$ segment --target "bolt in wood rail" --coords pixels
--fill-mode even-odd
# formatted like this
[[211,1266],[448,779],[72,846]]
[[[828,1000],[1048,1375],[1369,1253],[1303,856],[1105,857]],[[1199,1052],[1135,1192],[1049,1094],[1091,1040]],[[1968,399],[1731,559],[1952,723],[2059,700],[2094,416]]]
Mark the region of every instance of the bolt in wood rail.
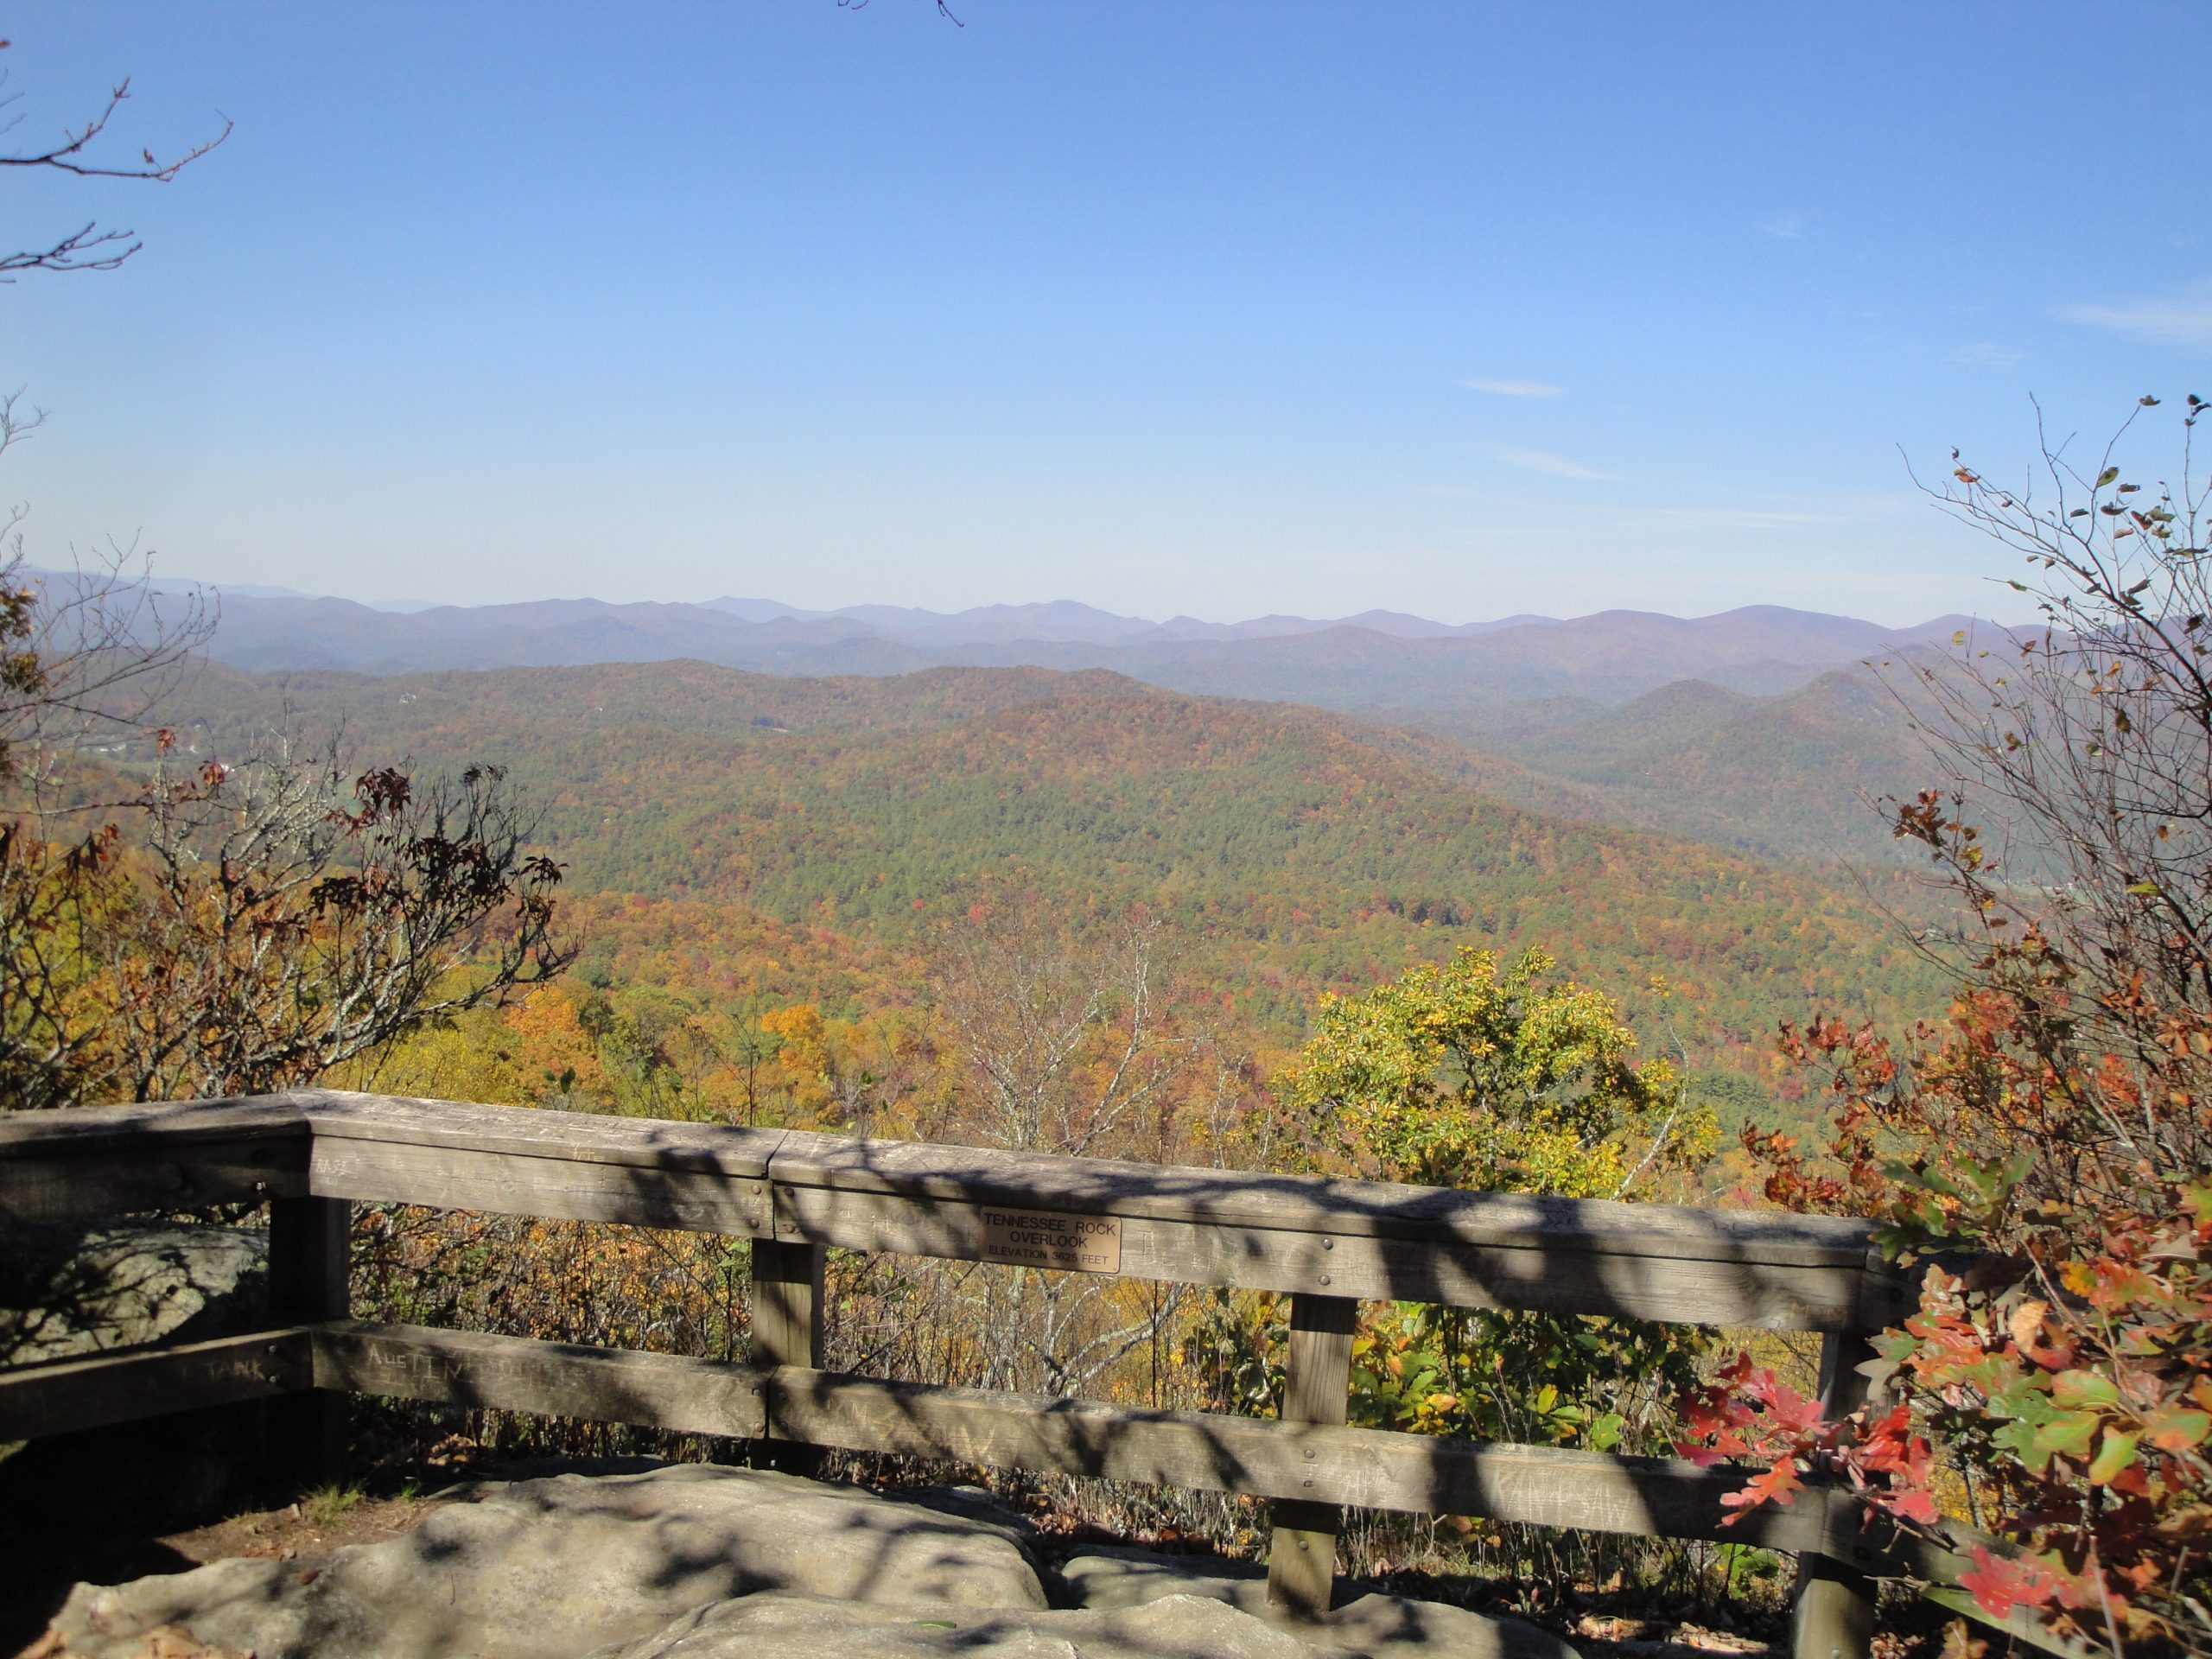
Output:
[[[344,1395],[360,1393],[615,1421],[768,1442],[787,1467],[837,1448],[1246,1493],[1272,1503],[1271,1597],[1294,1612],[1325,1610],[1332,1588],[1337,1516],[1351,1505],[1670,1537],[1721,1539],[1798,1552],[1805,1563],[1796,1659],[1866,1659],[1872,1576],[1924,1569],[1927,1557],[1872,1528],[1848,1492],[1824,1488],[1728,1524],[1745,1471],[1549,1447],[1474,1444],[1344,1427],[1353,1321],[1363,1299],[1827,1332],[1830,1405],[1847,1406],[1865,1337],[1902,1315],[1910,1296],[1853,1220],[1470,1192],[309,1090],[279,1096],[0,1117],[0,1223],[245,1200],[270,1202],[274,1332],[0,1373],[0,1442],[252,1396],[283,1399],[287,1454],[302,1479],[334,1478]],[[1293,1297],[1289,1383],[1279,1420],[1252,1420],[843,1376],[822,1370],[823,1255],[830,1246],[1278,1291]],[[353,1203],[391,1203],[715,1233],[754,1240],[753,1363],[747,1365],[352,1321],[344,1301],[345,1217]]]

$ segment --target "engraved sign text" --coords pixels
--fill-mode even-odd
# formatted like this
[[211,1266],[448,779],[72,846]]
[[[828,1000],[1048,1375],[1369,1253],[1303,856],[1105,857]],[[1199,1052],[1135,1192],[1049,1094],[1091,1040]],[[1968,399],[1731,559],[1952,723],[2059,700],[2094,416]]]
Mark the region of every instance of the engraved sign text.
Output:
[[1007,1210],[986,1205],[982,1210],[982,1259],[990,1262],[1110,1274],[1120,1271],[1122,1221],[1115,1217]]

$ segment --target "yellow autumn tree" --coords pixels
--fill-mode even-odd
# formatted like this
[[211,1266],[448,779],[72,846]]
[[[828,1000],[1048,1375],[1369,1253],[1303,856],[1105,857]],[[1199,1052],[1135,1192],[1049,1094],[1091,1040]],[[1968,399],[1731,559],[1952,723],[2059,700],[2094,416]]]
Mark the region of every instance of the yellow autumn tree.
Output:
[[1709,1156],[1717,1134],[1711,1110],[1691,1103],[1676,1070],[1662,1058],[1637,1058],[1636,1037],[1605,993],[1572,982],[1544,984],[1554,961],[1539,950],[1526,950],[1502,967],[1497,953],[1464,946],[1446,963],[1421,963],[1362,996],[1324,998],[1313,1034],[1288,1074],[1287,1097],[1362,1167],[1387,1179],[1430,1185],[1582,1197],[1623,1198],[1662,1172],[1681,1169]]

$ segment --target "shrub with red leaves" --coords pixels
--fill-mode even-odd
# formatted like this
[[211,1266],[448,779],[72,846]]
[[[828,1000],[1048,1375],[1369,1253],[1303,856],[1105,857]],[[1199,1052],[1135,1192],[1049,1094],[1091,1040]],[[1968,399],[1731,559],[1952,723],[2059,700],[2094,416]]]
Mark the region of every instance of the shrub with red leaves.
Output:
[[[2110,1651],[2212,1651],[2212,528],[2186,447],[2205,402],[2189,398],[2177,483],[2147,491],[2125,480],[2115,441],[2091,473],[2047,450],[2040,500],[1960,464],[1936,495],[1946,510],[2027,557],[2044,623],[1901,671],[1898,690],[1948,766],[1950,785],[1897,804],[1895,832],[1928,852],[1961,924],[1936,950],[1960,979],[1948,1016],[1899,1042],[1833,1016],[1783,1033],[1786,1054],[1828,1075],[1831,1133],[1816,1154],[1772,1131],[1746,1136],[1770,1170],[1766,1195],[1785,1207],[1878,1217],[1885,1248],[1922,1281],[1917,1311],[1879,1339],[1871,1404],[1836,1423],[1745,1360],[1687,1404],[1695,1454],[1751,1459],[1761,1465],[1740,1506],[1786,1502],[1815,1472],[1853,1482],[1877,1512],[1924,1529],[1942,1512],[1986,1531],[1957,1583],[1992,1619],[2028,1610],[2053,1633]],[[1986,838],[1969,814],[2001,827]]]

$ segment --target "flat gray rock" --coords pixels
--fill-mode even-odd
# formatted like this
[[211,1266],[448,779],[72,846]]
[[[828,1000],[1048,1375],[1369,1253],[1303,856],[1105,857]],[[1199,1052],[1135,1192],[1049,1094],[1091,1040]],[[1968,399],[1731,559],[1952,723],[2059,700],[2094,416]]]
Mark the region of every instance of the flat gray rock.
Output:
[[844,1605],[895,1599],[966,1608],[1043,1610],[1047,1602],[1010,1513],[1003,1522],[779,1474],[703,1465],[674,1465],[645,1474],[594,1478],[569,1475],[512,1484],[478,1502],[439,1509],[404,1538],[337,1551],[325,1564],[238,1559],[111,1588],[79,1585],[54,1623],[70,1653],[112,1659],[142,1654],[147,1633],[166,1625],[219,1647],[251,1650],[257,1659],[416,1659],[467,1655],[488,1659],[556,1659],[639,1640],[700,1608],[766,1592],[791,1592]]
[[111,1659],[197,1651],[180,1640],[263,1659],[1567,1659],[1573,1650],[1533,1627],[1433,1604],[1369,1595],[1313,1624],[1294,1624],[1266,1607],[1264,1575],[1238,1563],[1112,1549],[1076,1558],[1062,1576],[1073,1607],[1052,1608],[1027,1554],[1027,1523],[984,1493],[958,1491],[900,1498],[765,1471],[679,1465],[634,1473],[560,1476],[486,1485],[480,1499],[435,1510],[413,1534],[380,1544],[341,1549],[322,1562],[238,1559],[111,1588],[79,1585],[54,1624],[55,1654]]
[[769,1594],[705,1609],[660,1636],[624,1648],[603,1659],[1344,1659],[1342,1648],[1319,1646],[1208,1598],[1178,1596],[1128,1611],[976,1611],[925,1605],[902,1607],[849,1606],[805,1597]]
[[1059,1571],[1071,1605],[1089,1610],[1116,1610],[1141,1606],[1170,1595],[1195,1595],[1222,1601],[1250,1613],[1265,1616],[1268,1611],[1266,1568],[1257,1564],[1205,1556],[1169,1554],[1126,1548],[1106,1548],[1069,1560]]
[[787,1594],[760,1595],[704,1609],[658,1634],[600,1659],[1576,1659],[1567,1644],[1516,1621],[1496,1621],[1458,1609],[1382,1596],[1368,1596],[1315,1624],[1297,1624],[1242,1610],[1214,1594],[1173,1592],[1132,1606],[1048,1611],[982,1611],[940,1606],[856,1606]]
[[1370,1594],[1332,1611],[1325,1624],[1329,1637],[1344,1652],[1375,1656],[1451,1655],[1456,1659],[1580,1659],[1574,1649],[1565,1640],[1518,1619],[1493,1618],[1444,1604],[1381,1594]]
[[[1574,1659],[1574,1649],[1561,1639],[1522,1620],[1492,1618],[1438,1603],[1370,1593],[1336,1609],[1315,1624],[1294,1627],[1318,1652],[1398,1656],[1420,1654],[1466,1656],[1468,1659]],[[1201,1598],[1224,1604],[1259,1620],[1282,1622],[1268,1603],[1265,1569],[1255,1564],[1199,1556],[1158,1554],[1133,1548],[1106,1548],[1073,1558],[1060,1569],[1071,1600],[1084,1610],[1102,1611],[1145,1608],[1171,1599]]]

